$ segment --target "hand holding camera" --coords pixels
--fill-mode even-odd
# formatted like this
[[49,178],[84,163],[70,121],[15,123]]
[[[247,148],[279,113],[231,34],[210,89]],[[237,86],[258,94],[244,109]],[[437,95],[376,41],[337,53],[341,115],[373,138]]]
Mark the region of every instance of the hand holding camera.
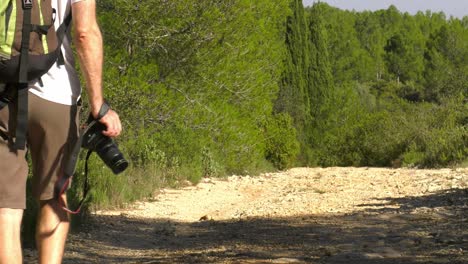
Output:
[[121,131],[121,124],[118,116],[105,101],[100,109],[97,118],[94,118],[91,114],[87,122],[87,127],[83,133],[81,146],[86,149],[93,151],[95,151],[108,167],[116,174],[123,172],[128,166],[128,161],[125,159],[112,138],[118,136]]
[[118,114],[114,111],[112,110],[110,106],[106,100],[103,100],[102,105],[101,103],[99,110],[95,113],[93,110],[90,114],[90,118],[92,117],[100,122],[106,126],[106,130],[102,131],[104,135],[110,137],[117,137],[120,133],[122,129],[121,123]]

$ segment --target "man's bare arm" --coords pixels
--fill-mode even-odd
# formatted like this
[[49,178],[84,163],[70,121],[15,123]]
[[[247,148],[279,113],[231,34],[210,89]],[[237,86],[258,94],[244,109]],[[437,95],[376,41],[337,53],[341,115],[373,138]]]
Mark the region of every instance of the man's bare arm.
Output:
[[[76,46],[81,68],[86,81],[86,87],[88,94],[92,115],[96,118],[104,100],[102,89],[103,51],[103,41],[96,17],[96,4],[95,0],[83,0],[72,5],[72,9],[74,29],[74,42]],[[99,121],[106,125],[107,129],[104,133],[107,136],[115,137],[119,135],[121,131],[121,125],[119,117],[115,111],[111,110]]]

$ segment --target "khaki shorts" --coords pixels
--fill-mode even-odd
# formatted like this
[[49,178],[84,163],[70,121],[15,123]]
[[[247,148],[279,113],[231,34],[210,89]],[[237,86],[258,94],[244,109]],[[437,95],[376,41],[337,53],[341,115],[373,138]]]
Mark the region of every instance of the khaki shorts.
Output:
[[[79,122],[78,105],[70,106],[51,102],[29,93],[27,151],[29,151],[32,163],[32,192],[34,197],[39,200],[51,200],[54,196],[54,186],[57,179],[63,175],[65,165],[68,160],[73,147],[78,138],[78,126]],[[26,205],[26,184],[28,172],[28,163],[26,159],[26,150],[20,150],[16,151],[12,149],[12,132],[14,135],[16,118],[16,106],[10,105],[0,110],[0,208],[24,209]]]

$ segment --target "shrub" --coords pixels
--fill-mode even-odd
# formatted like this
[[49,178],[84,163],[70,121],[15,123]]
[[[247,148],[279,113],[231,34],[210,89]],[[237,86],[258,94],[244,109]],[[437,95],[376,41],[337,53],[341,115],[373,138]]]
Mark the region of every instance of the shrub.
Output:
[[267,120],[264,128],[266,143],[266,148],[265,155],[266,159],[273,163],[274,166],[279,169],[284,169],[292,166],[294,163],[299,152],[299,144],[296,138],[296,131],[293,126],[291,117],[288,114],[282,113],[272,117]]

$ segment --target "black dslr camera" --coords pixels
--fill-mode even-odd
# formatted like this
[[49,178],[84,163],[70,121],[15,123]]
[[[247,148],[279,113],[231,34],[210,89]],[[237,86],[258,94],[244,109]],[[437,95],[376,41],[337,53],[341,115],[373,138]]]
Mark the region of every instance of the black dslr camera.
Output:
[[102,131],[106,130],[106,126],[95,119],[90,118],[87,123],[87,127],[83,133],[81,146],[86,149],[93,151],[95,151],[108,167],[112,170],[114,174],[118,174],[124,171],[128,166],[128,161],[124,158],[122,153],[119,150],[115,142],[111,138],[106,136],[102,134]]

